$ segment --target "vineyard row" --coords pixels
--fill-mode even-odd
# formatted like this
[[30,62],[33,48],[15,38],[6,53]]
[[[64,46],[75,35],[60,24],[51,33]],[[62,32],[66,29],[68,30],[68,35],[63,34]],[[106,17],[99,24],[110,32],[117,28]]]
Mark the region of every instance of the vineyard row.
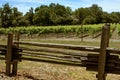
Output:
[[[8,34],[10,32],[20,32],[20,34],[26,34],[30,35],[34,34],[38,34],[38,35],[42,34],[55,33],[55,34],[60,33],[64,33],[65,34],[69,33],[82,34],[80,33],[87,34],[94,34],[100,32],[103,24],[96,24],[98,25],[94,24],[96,25],[83,25],[82,27],[79,25],[64,26],[38,26],[40,27],[36,26],[24,27],[18,27],[10,28],[12,27],[8,28],[0,28],[0,32],[1,36],[3,34]],[[118,33],[120,34],[120,27],[118,27],[118,31],[119,29]],[[111,26],[111,33],[114,27]]]

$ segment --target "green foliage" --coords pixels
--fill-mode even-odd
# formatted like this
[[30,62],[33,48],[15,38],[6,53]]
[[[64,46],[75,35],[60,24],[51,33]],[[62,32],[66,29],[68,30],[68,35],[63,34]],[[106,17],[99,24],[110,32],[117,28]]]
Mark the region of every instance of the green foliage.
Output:
[[76,13],[74,13],[76,18],[79,20],[79,24],[84,24],[84,22],[83,22],[85,18],[89,15],[89,11],[88,8],[79,8],[74,12]]
[[[76,25],[80,24],[81,25],[88,24],[92,24],[109,23],[120,23],[120,12],[114,12],[108,13],[103,11],[101,7],[100,7],[96,4],[91,5],[93,6],[82,8],[84,7],[79,8],[74,11],[72,11],[70,7],[58,4],[52,3],[48,5],[44,5],[38,6],[38,7],[34,9],[31,7],[28,12],[24,15],[20,12],[19,13],[18,9],[15,7],[12,8],[10,5],[9,7],[9,3],[7,3],[0,7],[0,27],[6,28],[20,26],[41,26],[64,25]],[[32,34],[31,32],[30,34]]]
[[103,14],[102,8],[95,4],[94,3],[91,7],[85,8],[79,8],[76,10],[75,11],[75,15],[78,20],[79,20],[79,24],[96,24],[101,23],[102,17],[102,12]]
[[118,30],[118,35],[120,35],[120,24],[117,26]]
[[24,17],[25,17],[26,20],[28,20],[30,25],[33,25],[34,11],[35,10],[31,7],[29,11],[29,12],[26,13]]
[[8,3],[7,3],[3,5],[3,8],[1,8],[1,13],[0,11],[1,17],[0,15],[1,19],[1,26],[7,28],[11,26],[12,24],[12,19],[11,21],[12,17],[12,14],[11,16],[12,12],[11,8]]
[[51,26],[45,27],[41,26],[37,27],[36,26],[26,27],[19,27],[13,28],[11,27],[6,29],[4,28],[0,28],[0,34],[6,34],[10,32],[14,32],[18,31],[22,34],[28,34],[29,35],[36,34],[41,35],[39,34],[44,34],[55,33],[53,34],[64,33],[64,34],[71,33],[80,34],[82,32],[85,34],[93,34],[97,32],[101,31],[101,24],[97,25],[84,25],[82,29],[80,25],[72,26],[73,25],[69,26]]
[[4,28],[0,28],[0,35],[3,34],[7,33],[6,32],[6,29]]
[[28,24],[28,22],[22,14],[21,11],[20,13],[16,7],[11,8],[8,3],[4,4],[0,9],[0,26],[4,28],[6,28],[18,26],[27,26]]
[[71,24],[72,20],[71,14],[72,16],[72,12],[71,8],[63,6],[63,5],[51,3],[49,6],[44,5],[40,5],[42,6],[36,8],[35,11],[35,12],[34,16],[33,21],[35,25],[39,26],[43,25],[41,26],[46,25],[44,26],[49,25],[60,25]]

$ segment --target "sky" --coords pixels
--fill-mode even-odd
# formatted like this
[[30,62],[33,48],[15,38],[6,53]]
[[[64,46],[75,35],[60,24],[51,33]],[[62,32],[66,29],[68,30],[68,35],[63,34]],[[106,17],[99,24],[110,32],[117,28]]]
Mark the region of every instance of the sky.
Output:
[[51,3],[58,3],[62,5],[72,7],[70,8],[74,11],[76,9],[83,7],[89,7],[93,4],[97,4],[98,6],[102,7],[103,11],[110,12],[108,13],[113,12],[120,12],[120,0],[0,0],[0,6],[1,8],[3,4],[8,3],[10,3],[8,4],[12,7],[17,7],[19,11],[24,13],[24,14],[28,11],[30,11],[28,10],[32,7],[35,8],[40,6],[43,5],[49,5]]

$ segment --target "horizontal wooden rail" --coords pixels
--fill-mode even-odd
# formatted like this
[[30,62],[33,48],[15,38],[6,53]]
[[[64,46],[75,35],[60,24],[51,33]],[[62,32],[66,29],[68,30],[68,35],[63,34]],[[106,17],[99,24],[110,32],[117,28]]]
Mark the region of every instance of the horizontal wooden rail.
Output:
[[57,55],[53,54],[46,53],[48,54],[44,53],[39,52],[41,53],[35,52],[31,52],[25,51],[19,54],[25,54],[38,55],[51,56],[55,57],[66,58],[71,58],[72,57],[77,58],[84,57],[88,57],[86,56],[77,56],[67,55],[63,55],[55,54]]
[[5,57],[0,56],[0,60],[5,60]]
[[[77,63],[79,62],[74,62],[70,61],[72,62],[68,61],[64,61],[60,60],[62,61],[58,60],[54,60],[50,59],[52,60],[47,59],[43,59],[39,58],[40,59],[36,58],[24,57],[22,57],[22,60],[28,60],[26,61],[30,60],[29,61],[42,62],[50,63],[57,64],[65,65],[72,66],[85,67],[85,63],[84,66],[81,62]],[[5,58],[0,56],[0,60],[5,60]]]
[[8,46],[4,44],[0,44],[0,47],[2,47],[6,48]]
[[[45,47],[58,48],[66,49],[77,50],[83,51],[96,52],[100,52],[100,47],[94,47],[86,46],[74,45],[60,44],[48,43],[44,43],[30,42],[20,42],[14,41],[15,44],[28,45],[34,46]],[[120,50],[118,49],[111,48],[107,48],[107,52],[110,53],[120,54]]]
[[38,62],[36,61],[41,62],[51,63],[58,64],[67,65],[72,66],[76,66],[83,67],[86,66],[80,63],[75,63],[73,62],[69,63],[71,62],[60,61],[50,60],[40,59],[34,58],[22,57],[22,61],[23,60],[35,61]]
[[80,59],[76,59],[70,58],[72,59],[68,58],[62,58],[58,56],[57,57],[55,56],[49,56],[41,55],[29,54],[21,54],[27,56],[27,57],[31,57],[40,58],[38,59],[42,58],[46,59],[44,58],[57,60],[66,61],[75,62],[79,62],[80,64],[81,60]]
[[87,51],[85,50],[90,51],[99,52],[99,48],[98,47],[94,48],[95,47],[90,47],[86,46],[88,47],[84,46],[78,46],[80,45],[76,46],[78,45],[74,45],[60,44],[49,43],[45,43],[31,42],[20,42],[14,41],[14,44],[18,44],[27,45],[35,46],[44,47],[59,48],[66,49],[76,50],[80,50]]
[[45,52],[54,53],[67,55],[76,56],[86,56],[88,54],[82,54],[82,52],[69,51],[68,49],[67,51],[65,50],[56,49],[58,50],[54,49],[46,48],[48,49],[44,48],[33,49],[24,47],[20,47],[20,49],[24,50],[22,51],[27,51],[40,52]]

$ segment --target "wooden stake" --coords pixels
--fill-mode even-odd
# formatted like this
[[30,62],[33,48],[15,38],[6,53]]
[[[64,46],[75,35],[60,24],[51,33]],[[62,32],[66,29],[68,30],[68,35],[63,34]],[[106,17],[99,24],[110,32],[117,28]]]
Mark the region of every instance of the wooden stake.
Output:
[[[12,73],[13,75],[17,75],[18,62],[19,61],[14,61],[12,69]],[[19,42],[19,32],[16,32],[15,36],[15,40]],[[14,46],[18,48],[19,46],[19,44],[17,44]],[[16,54],[18,54],[17,52]],[[14,56],[14,55],[13,54],[13,56]]]
[[107,23],[104,27],[103,25],[102,31],[101,44],[100,48],[100,52],[98,64],[98,80],[105,80],[106,76],[105,75],[105,65],[106,61],[107,49],[109,42],[109,37],[110,33],[109,35],[110,29],[110,27]]
[[8,35],[7,45],[7,49],[6,60],[6,75],[9,76],[10,76],[11,70],[11,66],[12,54],[13,41],[13,35],[14,34],[10,33]]

